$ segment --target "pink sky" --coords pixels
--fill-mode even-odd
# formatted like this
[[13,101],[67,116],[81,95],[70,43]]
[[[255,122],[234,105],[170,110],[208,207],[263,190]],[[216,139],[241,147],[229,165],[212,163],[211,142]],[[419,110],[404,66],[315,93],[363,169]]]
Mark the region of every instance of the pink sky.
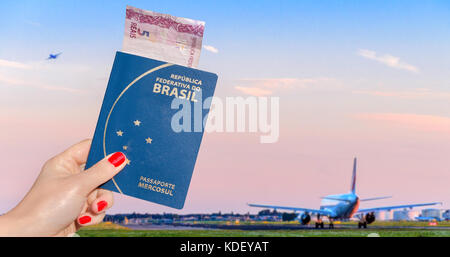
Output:
[[[247,202],[313,207],[318,207],[321,196],[349,191],[352,161],[353,155],[359,158],[357,193],[362,197],[393,195],[393,199],[383,200],[375,204],[397,204],[430,201],[443,201],[448,208],[450,200],[448,191],[450,139],[449,117],[401,113],[368,113],[356,111],[349,113],[324,106],[326,98],[310,106],[317,112],[313,113],[302,104],[293,102],[290,95],[280,95],[281,114],[280,141],[274,144],[259,144],[259,134],[241,133],[211,133],[205,135],[184,210],[178,211],[140,200],[116,194],[116,205],[110,212],[208,212],[217,211],[254,212],[258,210],[246,207]],[[76,142],[92,135],[95,127],[101,94],[91,97],[99,102],[83,107],[68,105],[61,109],[43,108],[43,111],[36,111],[32,107],[10,108],[0,114],[0,138],[2,145],[0,151],[5,169],[0,176],[1,203],[0,212],[6,211],[17,203],[32,184],[44,162],[50,157]],[[66,98],[75,103],[84,96],[71,96],[59,91],[56,98],[62,99]],[[217,92],[219,96],[232,94],[231,87],[224,87]]]

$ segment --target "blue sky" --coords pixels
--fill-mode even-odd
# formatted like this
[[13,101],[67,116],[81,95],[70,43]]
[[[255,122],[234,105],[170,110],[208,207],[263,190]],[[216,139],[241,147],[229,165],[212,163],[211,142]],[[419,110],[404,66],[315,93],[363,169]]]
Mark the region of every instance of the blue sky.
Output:
[[[450,3],[445,1],[142,1],[19,1],[3,0],[0,13],[0,139],[4,145],[2,154],[6,167],[15,173],[0,175],[0,213],[17,203],[32,183],[42,163],[51,156],[79,140],[92,136],[115,52],[121,49],[126,5],[206,22],[203,44],[214,46],[219,52],[202,51],[199,68],[219,74],[217,96],[247,95],[238,89],[244,87],[255,93],[261,90],[280,97],[281,113],[281,135],[279,144],[261,146],[253,135],[208,135],[201,149],[214,149],[228,157],[217,160],[213,151],[200,153],[199,165],[195,172],[185,212],[226,210],[247,211],[245,203],[251,200],[293,205],[301,203],[310,207],[317,207],[320,195],[347,190],[351,160],[356,153],[360,158],[363,172],[360,190],[369,197],[378,192],[399,196],[387,203],[436,200],[450,202],[447,186],[450,144]],[[135,200],[119,197],[115,211],[174,211]],[[406,175],[412,188],[423,188],[425,193],[397,186]],[[49,53],[62,51],[61,59],[51,63],[43,61]],[[306,179],[310,173],[326,182],[313,187]],[[273,170],[277,170],[281,183],[273,183]],[[21,160],[23,155],[34,157],[24,164]],[[234,192],[220,186],[233,183]],[[7,184],[17,185],[20,190],[8,190]],[[249,189],[247,181],[256,177],[253,187]],[[232,179],[247,173],[238,183]],[[199,182],[209,179],[211,188]]]
[[[298,75],[298,66],[305,73],[312,75],[325,72],[353,75],[347,67],[357,68],[360,64],[348,57],[359,48],[375,49],[383,53],[393,53],[412,62],[422,61],[431,70],[449,62],[448,39],[450,34],[448,25],[449,3],[443,1],[256,1],[162,1],[3,1],[0,19],[3,45],[0,51],[3,58],[22,60],[41,58],[51,51],[63,51],[78,62],[95,59],[99,62],[109,62],[112,51],[121,49],[124,9],[126,4],[173,15],[198,19],[207,21],[204,44],[216,46],[224,54],[210,59],[206,52],[202,57],[202,67],[220,70],[227,75],[242,71],[240,75],[255,76],[262,70],[266,73],[271,71],[278,76],[289,76]],[[230,65],[252,67],[232,71],[225,68]],[[424,45],[430,46],[425,53]]]

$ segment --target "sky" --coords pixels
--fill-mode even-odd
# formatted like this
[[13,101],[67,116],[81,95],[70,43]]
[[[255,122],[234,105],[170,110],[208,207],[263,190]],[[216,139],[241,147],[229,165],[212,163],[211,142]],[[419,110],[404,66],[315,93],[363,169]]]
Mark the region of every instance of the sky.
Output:
[[[361,198],[390,195],[394,198],[361,204],[361,207],[434,201],[443,201],[443,208],[450,208],[450,72],[450,4],[445,1],[139,1],[19,1],[5,0],[0,11],[0,158],[3,168],[0,174],[0,213],[8,211],[20,201],[34,182],[44,162],[78,141],[92,137],[115,53],[121,50],[126,5],[206,22],[199,68],[218,74],[217,97],[248,96],[272,96],[280,98],[280,137],[277,143],[261,145],[258,133],[205,133],[184,209],[180,211],[129,197],[115,194],[115,205],[108,213],[139,212],[143,213],[258,212],[245,203],[258,203],[319,208],[321,195],[349,192],[353,156],[359,157],[357,192]],[[48,53],[64,52],[55,62],[47,62]]]

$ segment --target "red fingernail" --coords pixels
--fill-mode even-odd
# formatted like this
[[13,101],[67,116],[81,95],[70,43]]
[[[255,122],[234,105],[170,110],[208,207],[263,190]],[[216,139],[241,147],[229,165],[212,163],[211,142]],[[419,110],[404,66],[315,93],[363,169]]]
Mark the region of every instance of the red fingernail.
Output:
[[97,204],[98,210],[99,212],[103,210],[107,205],[107,202],[103,200],[101,202],[100,200]]
[[81,224],[85,224],[90,222],[91,221],[91,217],[89,216],[83,216],[79,218],[79,223]]
[[124,162],[126,158],[124,154],[120,152],[117,152],[108,158],[108,161],[116,167],[120,166]]

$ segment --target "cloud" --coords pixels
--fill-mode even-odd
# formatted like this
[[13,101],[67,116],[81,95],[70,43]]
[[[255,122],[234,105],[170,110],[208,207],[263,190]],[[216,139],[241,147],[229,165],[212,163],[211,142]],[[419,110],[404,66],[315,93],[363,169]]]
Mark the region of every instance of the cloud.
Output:
[[400,61],[400,59],[401,58],[390,55],[386,54],[387,55],[379,55],[374,51],[364,49],[360,49],[357,53],[359,56],[372,60],[379,62],[385,65],[393,68],[405,70],[413,72],[418,72],[419,70],[418,68],[414,66]]
[[33,21],[29,20],[25,20],[25,23],[32,26],[37,27],[41,27],[41,24],[38,22]]
[[361,113],[354,115],[355,119],[379,123],[390,126],[399,126],[404,129],[411,129],[420,131],[431,132],[441,132],[450,133],[450,117],[437,116],[433,115],[407,114],[401,113]]
[[387,97],[392,97],[406,99],[421,99],[425,98],[438,99],[450,99],[450,92],[443,92],[433,91],[429,89],[421,88],[409,90],[401,91],[392,91],[370,90],[356,90],[351,92],[354,94],[361,94],[374,96]]
[[248,95],[257,96],[265,96],[272,95],[272,91],[259,88],[255,87],[242,87],[236,86],[235,89],[237,89],[239,91]]
[[92,70],[91,66],[82,65],[78,65],[58,62],[50,60],[47,60],[43,58],[43,59],[39,61],[27,62],[21,62],[13,61],[2,59],[0,59],[0,67],[1,67],[13,70],[29,70],[40,71],[59,72],[82,73],[87,72]]
[[339,86],[335,79],[327,78],[268,78],[264,79],[243,79],[237,80],[238,86],[233,87],[239,91],[247,94],[260,96],[267,95],[271,95],[273,92],[278,91],[301,89],[320,89],[318,90],[324,89],[329,90],[332,88],[340,87]]
[[[0,59],[0,86],[21,86],[53,91],[58,91],[70,93],[87,93],[88,90],[77,89],[79,82],[78,80],[72,80],[67,78],[74,77],[80,77],[81,81],[85,80],[86,76],[91,69],[86,66],[75,65],[50,62],[43,60],[42,61],[25,63]],[[54,86],[57,81],[64,86]],[[84,75],[82,76],[76,75],[78,74],[76,73]]]
[[218,49],[212,46],[208,45],[203,45],[203,48],[208,51],[216,54],[220,51]]
[[70,93],[87,93],[87,91],[83,90],[66,87],[58,86],[53,86],[40,83],[36,82],[30,82],[21,80],[14,78],[10,78],[3,76],[5,75],[0,74],[0,83],[5,85],[14,86],[26,86],[45,90],[56,91],[60,91]]
[[253,86],[268,88],[275,89],[288,89],[301,88],[305,88],[309,86],[325,82],[329,82],[333,80],[328,78],[269,78],[265,79],[243,79],[239,80],[239,82],[252,85]]
[[24,82],[20,80],[13,78],[8,78],[4,76],[3,77],[0,73],[0,83],[3,83],[9,85],[22,85]]
[[19,69],[32,69],[32,66],[28,64],[17,62],[11,61],[0,59],[0,67],[12,68]]

